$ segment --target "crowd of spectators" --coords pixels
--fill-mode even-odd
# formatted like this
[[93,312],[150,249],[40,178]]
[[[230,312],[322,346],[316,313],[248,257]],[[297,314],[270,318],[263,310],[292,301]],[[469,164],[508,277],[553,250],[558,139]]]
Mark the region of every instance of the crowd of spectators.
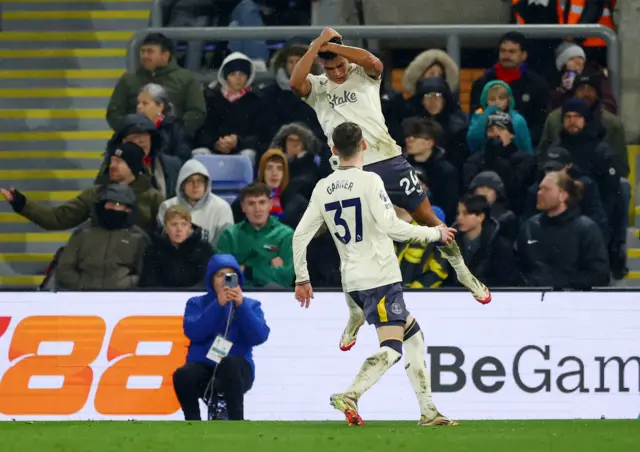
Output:
[[[235,50],[224,59],[215,81],[202,86],[191,72],[177,65],[173,41],[155,32],[142,43],[140,69],[119,79],[107,110],[107,120],[114,131],[93,187],[84,190],[76,199],[52,208],[30,201],[17,189],[2,191],[14,210],[46,230],[64,230],[79,227],[60,255],[56,283],[62,289],[159,288],[203,288],[207,262],[213,254],[233,254],[244,273],[246,287],[291,288],[293,281],[291,238],[317,181],[330,172],[329,150],[314,112],[291,92],[288,81],[293,68],[305,51],[304,45],[290,44],[275,53],[269,63],[272,80],[257,82],[255,58]],[[617,106],[604,70],[589,63],[580,45],[566,40],[556,50],[559,86],[551,86],[527,62],[529,41],[520,33],[509,32],[497,42],[498,62],[473,83],[470,116],[462,111],[458,99],[460,70],[444,51],[431,49],[418,55],[403,74],[404,96],[385,86],[381,99],[389,130],[400,145],[441,219],[459,230],[457,240],[471,271],[489,286],[537,286],[581,289],[623,278],[626,274],[625,243],[630,187],[626,178],[629,172],[623,127],[616,114]],[[456,286],[455,275],[433,245],[397,244],[404,282],[409,288]],[[210,155],[246,155],[254,164],[255,180],[231,203],[215,194],[215,181],[198,157]],[[308,252],[311,277],[316,286],[340,287],[339,258],[327,232],[313,240]],[[413,222],[406,212],[397,210],[400,218]]]

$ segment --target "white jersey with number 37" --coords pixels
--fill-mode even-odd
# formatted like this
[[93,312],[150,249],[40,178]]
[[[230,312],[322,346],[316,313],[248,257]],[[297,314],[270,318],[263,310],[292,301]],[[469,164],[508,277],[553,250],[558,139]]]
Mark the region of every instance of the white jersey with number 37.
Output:
[[397,282],[402,282],[402,278],[392,239],[404,242],[409,240],[432,241],[440,234],[432,228],[411,225],[399,219],[384,187],[383,181],[377,174],[354,167],[338,169],[329,176],[319,181],[314,190],[308,207],[295,232],[293,240],[293,253],[296,283],[309,282],[309,276],[307,268],[306,251],[307,246],[321,225],[325,222],[332,236],[341,259],[342,284],[345,291],[366,290]]

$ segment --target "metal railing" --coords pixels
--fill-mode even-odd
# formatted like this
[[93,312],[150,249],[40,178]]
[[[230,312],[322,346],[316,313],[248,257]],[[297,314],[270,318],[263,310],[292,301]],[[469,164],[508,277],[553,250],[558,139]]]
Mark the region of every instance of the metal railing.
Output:
[[[562,39],[570,36],[576,38],[597,37],[603,39],[608,47],[607,64],[611,79],[612,88],[617,100],[621,98],[620,46],[617,35],[610,29],[601,25],[563,25],[552,24],[548,25],[429,25],[369,26],[341,26],[338,30],[345,39],[389,39],[446,38],[446,52],[460,66],[461,40],[470,38],[481,39],[485,38],[497,39],[505,33],[511,31],[518,31],[533,39]],[[214,27],[192,28],[152,28],[140,30],[130,39],[127,49],[127,70],[132,71],[138,67],[139,61],[138,47],[148,33],[162,33],[171,39],[191,41],[266,40],[287,40],[293,38],[306,38],[313,39],[321,33],[323,27]],[[154,2],[154,8],[161,7],[161,2]]]

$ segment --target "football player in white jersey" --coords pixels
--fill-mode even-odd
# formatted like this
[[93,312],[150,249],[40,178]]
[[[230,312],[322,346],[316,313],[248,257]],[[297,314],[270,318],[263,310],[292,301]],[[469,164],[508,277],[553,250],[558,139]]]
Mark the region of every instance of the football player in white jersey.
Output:
[[357,406],[358,399],[372,386],[402,357],[404,344],[405,368],[419,402],[421,414],[419,425],[458,425],[439,413],[432,401],[430,377],[426,367],[424,337],[417,322],[406,309],[402,289],[402,277],[392,240],[451,243],[455,236],[455,230],[441,224],[436,227],[413,226],[399,219],[385,189],[382,179],[375,173],[362,171],[363,155],[367,145],[360,127],[353,123],[345,122],[334,128],[332,135],[333,151],[340,159],[340,165],[335,172],[317,183],[306,211],[296,229],[293,239],[293,254],[296,277],[296,299],[307,308],[313,295],[307,267],[306,248],[322,224],[326,224],[333,237],[341,259],[342,285],[348,299],[363,312],[367,322],[376,326],[380,346],[379,350],[367,359],[353,382],[345,393],[331,395],[331,405],[344,413],[349,425],[363,425]]
[[[366,50],[342,45],[341,34],[330,28],[325,28],[319,37],[314,40],[306,53],[299,61],[292,72],[290,83],[292,90],[314,109],[330,145],[334,145],[331,132],[340,124],[350,121],[358,124],[362,129],[367,148],[364,154],[364,170],[376,173],[380,176],[393,204],[408,211],[419,224],[433,226],[442,224],[435,214],[414,170],[401,154],[401,149],[388,133],[380,102],[380,88],[383,65],[379,59]],[[471,291],[475,299],[484,304],[491,302],[491,293],[488,288],[472,275],[465,263],[456,242],[438,248],[456,272],[458,280]],[[340,341],[340,349],[346,351],[355,345],[358,330],[364,321],[362,313],[347,299],[351,315]],[[326,74],[317,76],[310,74],[311,68],[317,57]]]

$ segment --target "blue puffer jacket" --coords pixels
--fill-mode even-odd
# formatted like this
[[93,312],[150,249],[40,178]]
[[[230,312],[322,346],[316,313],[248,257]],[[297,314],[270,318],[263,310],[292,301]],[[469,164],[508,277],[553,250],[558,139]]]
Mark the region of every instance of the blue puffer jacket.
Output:
[[[212,256],[208,264],[206,279],[207,294],[189,299],[186,306],[183,323],[184,333],[191,342],[188,349],[187,362],[199,362],[214,366],[214,362],[207,359],[206,356],[217,335],[224,335],[230,311],[234,305],[230,302],[224,307],[220,306],[211,283],[212,276],[219,270],[226,267],[233,268],[238,275],[240,286],[244,284],[244,276],[236,259],[230,255],[221,254]],[[228,356],[243,356],[249,363],[255,378],[255,367],[252,356],[252,348],[263,343],[269,338],[270,329],[266,324],[260,302],[256,300],[245,297],[241,306],[237,308],[233,307],[232,319],[227,337],[233,344]]]
[[482,91],[480,102],[483,108],[473,113],[467,135],[467,143],[471,153],[482,150],[486,141],[486,126],[488,117],[499,109],[495,106],[488,106],[487,101],[487,95],[490,88],[497,85],[503,86],[507,90],[509,97],[509,108],[507,112],[511,117],[514,130],[514,142],[517,148],[522,151],[533,154],[533,148],[531,136],[527,123],[523,116],[515,110],[515,101],[510,87],[507,83],[497,80],[495,80],[487,83]]

